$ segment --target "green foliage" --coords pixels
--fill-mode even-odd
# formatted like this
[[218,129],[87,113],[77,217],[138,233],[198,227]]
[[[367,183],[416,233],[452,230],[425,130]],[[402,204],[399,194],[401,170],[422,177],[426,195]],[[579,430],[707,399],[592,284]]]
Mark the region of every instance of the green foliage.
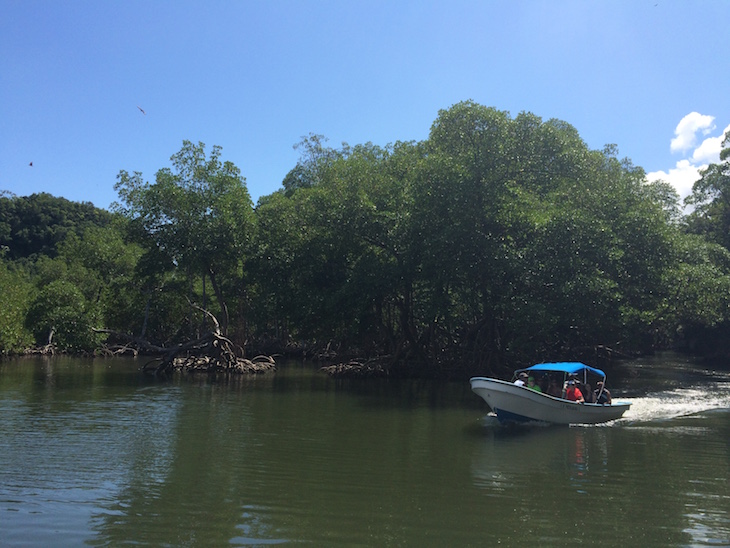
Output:
[[687,222],[691,232],[704,235],[727,249],[730,249],[730,132],[725,137],[721,154],[721,163],[712,164],[700,172],[701,178],[694,184],[692,194],[686,200],[687,204],[695,207]]
[[[89,204],[77,204],[61,198],[54,198],[47,194],[39,194],[24,198],[0,198],[0,226],[3,236],[5,258],[9,260],[3,264],[2,298],[3,302],[2,352],[19,352],[35,343],[46,344],[52,326],[54,330],[54,342],[63,349],[91,351],[102,339],[92,333],[91,327],[102,323],[103,307],[98,303],[104,281],[77,258],[65,257],[70,242],[82,242],[90,252],[101,252],[101,247],[92,235],[111,231],[112,215]],[[82,299],[74,302],[70,294],[81,293]],[[54,289],[60,298],[54,306]]]
[[25,327],[24,323],[30,297],[33,290],[32,284],[28,280],[27,274],[15,268],[0,255],[0,355],[20,352],[32,344],[32,335]]
[[81,237],[72,234],[59,247],[59,261],[63,261],[64,274],[54,278],[68,280],[82,292],[86,301],[97,307],[101,315],[98,320],[103,323],[94,327],[104,327],[126,332],[139,324],[140,310],[144,310],[144,302],[140,303],[139,292],[139,281],[134,273],[142,251],[138,245],[125,243],[121,228],[115,225],[107,227],[92,227],[85,230]]
[[345,142],[342,149],[338,150],[325,146],[328,139],[324,136],[312,133],[295,145],[293,149],[301,151],[301,157],[297,164],[284,178],[282,185],[287,195],[291,195],[295,191],[299,189],[310,188],[322,182],[325,172],[336,160],[346,157],[349,151],[349,146]]
[[0,196],[0,246],[6,249],[7,259],[14,260],[25,258],[34,258],[41,255],[53,257],[57,254],[57,245],[70,234],[80,235],[88,226],[107,226],[113,218],[109,212],[96,208],[90,203],[77,203],[45,193],[40,193],[25,197],[10,197]]
[[205,158],[205,144],[184,141],[182,149],[170,158],[174,169],[164,168],[157,172],[155,183],[145,183],[140,173],[119,172],[116,188],[123,204],[115,204],[114,208],[132,223],[132,234],[146,252],[140,263],[145,267],[149,292],[158,289],[166,275],[178,271],[184,272],[192,286],[195,278],[200,280],[209,279],[218,302],[218,315],[225,333],[228,323],[228,304],[231,298],[242,298],[241,265],[247,253],[255,226],[251,200],[239,169],[230,162],[220,162],[221,147],[213,147],[209,158]]
[[92,328],[97,320],[98,311],[93,307],[89,305],[81,292],[74,284],[64,280],[57,280],[42,288],[31,304],[26,319],[26,325],[33,333],[37,344],[41,345],[53,342],[61,349],[71,351],[93,351],[101,341],[101,337],[93,333]]
[[[256,210],[260,227],[255,273],[261,297],[275,308],[276,323],[297,336],[323,340],[331,338],[430,364],[464,361],[487,363],[570,357],[601,345],[631,352],[665,344],[686,321],[716,322],[726,314],[713,295],[720,286],[709,284],[711,276],[727,272],[717,263],[686,256],[676,193],[664,183],[644,184],[644,171],[617,157],[613,145],[601,151],[589,150],[573,127],[559,120],[544,121],[528,112],[511,119],[510,114],[465,101],[439,113],[427,142],[399,144],[383,149],[369,144],[335,150],[322,148],[322,138],[306,141],[306,153],[297,166],[299,179],[261,202]],[[690,271],[697,277],[695,301],[710,307],[704,310],[671,303],[670,294],[687,289],[678,281]]]
[[152,184],[137,173],[119,172],[117,217],[76,218],[58,223],[49,244],[39,234],[35,216],[19,212],[17,199],[0,198],[0,237],[16,246],[19,241],[36,242],[25,271],[10,262],[0,272],[0,282],[15,289],[2,297],[15,303],[0,320],[16,327],[0,343],[0,350],[24,344],[18,317],[28,311],[26,325],[42,344],[53,327],[55,340],[68,349],[89,349],[99,342],[90,327],[103,326],[140,335],[160,344],[170,344],[203,328],[204,317],[188,301],[212,310],[238,341],[275,339],[282,343],[341,344],[353,353],[390,355],[395,364],[451,370],[467,365],[482,372],[501,363],[588,357],[601,345],[629,353],[650,350],[705,333],[722,333],[730,324],[730,278],[727,140],[721,164],[707,168],[690,201],[697,207],[688,219],[682,217],[676,192],[665,182],[646,184],[643,170],[618,157],[615,145],[591,151],[571,125],[559,120],[544,120],[530,113],[511,114],[466,101],[439,112],[427,140],[379,147],[370,143],[331,149],[323,136],[311,134],[295,147],[302,155],[279,191],[261,198],[254,210],[239,168],[220,159],[222,149],[184,141],[170,168],[159,169]]
[[[673,302],[677,304],[670,308],[684,319],[678,330],[683,339],[684,343],[706,355],[713,355],[726,359],[730,352],[728,346],[730,323],[728,276],[729,268],[726,254],[730,248],[730,133],[723,140],[719,163],[709,165],[706,169],[700,172],[701,178],[694,184],[692,194],[685,200],[686,204],[695,207],[685,220],[688,234],[700,236],[688,239],[682,250],[687,259],[687,264],[681,264],[672,271],[672,276],[668,277],[668,283],[676,296]],[[711,246],[708,241],[718,245]]]
[[391,287],[398,283],[397,266],[405,209],[397,209],[403,202],[404,176],[393,169],[408,146],[399,144],[394,150],[385,150],[368,144],[333,153],[327,167],[320,172],[317,185],[299,189],[293,193],[277,193],[261,200],[256,210],[259,226],[256,258],[250,264],[259,288],[259,295],[273,307],[274,315],[268,319],[276,324],[276,330],[301,339],[346,342],[349,346],[366,347],[384,334],[379,333],[380,309],[396,296]]

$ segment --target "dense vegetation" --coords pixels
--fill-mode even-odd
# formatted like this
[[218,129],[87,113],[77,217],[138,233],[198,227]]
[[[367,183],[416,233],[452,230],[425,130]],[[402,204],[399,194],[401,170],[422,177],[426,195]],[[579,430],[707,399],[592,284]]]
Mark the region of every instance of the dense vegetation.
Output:
[[150,183],[139,173],[120,172],[116,186],[120,201],[110,213],[45,195],[0,197],[0,353],[17,352],[28,346],[51,344],[68,351],[94,351],[115,340],[100,328],[163,346],[199,335],[208,328],[207,309],[216,316],[225,335],[252,351],[290,351],[379,357],[400,374],[460,374],[545,359],[594,358],[597,352],[631,354],[679,346],[701,353],[727,355],[730,320],[730,170],[727,139],[720,164],[707,168],[689,200],[695,211],[683,217],[677,195],[667,183],[646,184],[644,170],[618,158],[615,146],[591,151],[570,124],[525,113],[517,116],[465,101],[439,113],[427,140],[380,147],[369,143],[330,149],[322,136],[310,135],[297,146],[302,156],[283,181],[282,189],[260,199],[254,208],[239,168],[221,160],[221,148],[186,142]]

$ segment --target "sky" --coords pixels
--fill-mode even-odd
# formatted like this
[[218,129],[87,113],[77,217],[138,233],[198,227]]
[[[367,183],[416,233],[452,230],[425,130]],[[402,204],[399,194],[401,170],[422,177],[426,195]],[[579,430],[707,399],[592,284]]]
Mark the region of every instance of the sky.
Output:
[[24,196],[42,192],[107,209],[119,198],[114,188],[120,170],[140,173],[151,183],[159,169],[171,167],[170,157],[181,149],[184,140],[222,146],[222,157],[239,167],[254,201],[281,188],[283,178],[300,157],[294,146],[310,133],[325,135],[330,146],[371,142],[382,147],[397,141],[425,140],[440,111],[466,99],[516,115],[526,110],[544,119],[558,118],[574,126],[591,150],[615,143],[621,156],[646,170],[648,180],[660,178],[674,185],[682,197],[689,194],[701,168],[718,160],[723,133],[730,130],[730,60],[727,51],[730,5],[729,0],[446,0],[235,0],[0,0],[0,193]]

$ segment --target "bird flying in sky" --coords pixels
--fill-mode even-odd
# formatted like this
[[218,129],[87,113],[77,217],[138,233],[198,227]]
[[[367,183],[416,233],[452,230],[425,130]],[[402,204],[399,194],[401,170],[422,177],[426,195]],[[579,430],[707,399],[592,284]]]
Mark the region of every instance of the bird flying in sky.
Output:
[[146,115],[146,113],[141,107],[137,106],[137,107],[141,112],[144,115]]

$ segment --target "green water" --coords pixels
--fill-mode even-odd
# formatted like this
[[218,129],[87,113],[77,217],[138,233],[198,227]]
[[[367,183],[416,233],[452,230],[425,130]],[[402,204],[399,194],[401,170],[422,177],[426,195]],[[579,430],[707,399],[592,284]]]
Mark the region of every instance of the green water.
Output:
[[0,362],[0,546],[226,546],[306,543],[315,546],[460,546],[527,545],[730,546],[730,377],[724,371],[695,371],[672,357],[633,364],[638,376],[611,385],[615,393],[634,403],[625,419],[599,427],[499,427],[482,400],[471,393],[467,383],[335,381],[300,363],[286,363],[274,374],[223,382],[179,379],[159,383],[140,376],[134,359],[88,360],[61,358]]

